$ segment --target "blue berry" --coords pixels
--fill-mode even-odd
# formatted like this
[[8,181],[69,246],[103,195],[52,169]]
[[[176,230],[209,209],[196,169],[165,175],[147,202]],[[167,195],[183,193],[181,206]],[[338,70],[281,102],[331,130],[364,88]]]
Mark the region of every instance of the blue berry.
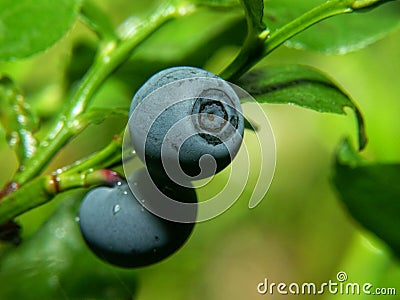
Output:
[[140,157],[145,163],[151,173],[167,173],[170,177],[172,171],[174,179],[180,178],[178,166],[182,168],[184,174],[195,179],[202,179],[213,175],[228,166],[237,153],[241,145],[244,132],[244,120],[241,110],[240,101],[234,90],[226,81],[207,71],[192,67],[174,67],[162,71],[152,76],[138,91],[133,98],[131,105],[129,126],[132,143]]
[[[135,198],[126,182],[114,187],[97,187],[88,192],[84,198],[79,211],[79,226],[84,239],[91,250],[100,258],[114,265],[128,268],[146,266],[162,260],[178,250],[186,241],[192,232],[197,211],[196,205],[191,210],[193,223],[179,223],[163,219],[153,214],[143,207],[141,203]],[[193,189],[181,187],[161,178],[157,183],[158,188],[169,197],[181,202],[197,203],[196,193]],[[142,169],[133,174],[135,180],[135,195],[139,194],[144,197],[140,201],[148,201],[157,194],[147,172]]]

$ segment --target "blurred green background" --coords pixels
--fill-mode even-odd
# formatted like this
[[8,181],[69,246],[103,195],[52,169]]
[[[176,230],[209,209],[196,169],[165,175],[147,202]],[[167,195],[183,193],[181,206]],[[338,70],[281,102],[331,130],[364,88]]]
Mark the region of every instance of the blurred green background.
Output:
[[[312,282],[319,283],[335,280],[338,271],[346,271],[349,282],[370,282],[375,287],[395,287],[400,294],[400,264],[382,242],[364,230],[350,217],[341,203],[331,183],[335,150],[342,138],[349,135],[356,139],[355,119],[350,109],[348,116],[324,114],[288,105],[264,105],[264,110],[270,121],[275,135],[277,147],[277,163],[275,176],[268,193],[259,206],[251,210],[246,206],[257,175],[251,173],[247,189],[233,207],[217,218],[197,225],[189,241],[179,252],[162,262],[152,266],[131,271],[138,279],[138,288],[134,296],[141,300],[166,299],[281,299],[302,298],[298,296],[261,295],[257,294],[257,284],[266,278],[275,282]],[[259,63],[263,65],[286,63],[306,64],[318,68],[331,76],[355,99],[365,117],[369,142],[363,154],[369,159],[382,162],[400,162],[400,128],[398,120],[400,109],[398,77],[400,73],[400,32],[396,31],[378,42],[360,51],[343,55],[327,55],[282,47]],[[183,46],[195,49],[209,33],[212,24],[223,31],[228,24],[243,28],[236,15],[229,16],[205,10],[193,16],[193,26],[177,26],[180,30],[173,40],[169,39],[168,27],[157,33],[158,44],[165,39],[164,48],[154,47],[152,40],[147,41],[118,72],[107,81],[97,95],[93,105],[127,107],[136,89],[155,71],[170,65],[183,64],[196,64],[214,72],[220,72],[238,51],[242,31],[225,32],[223,36],[216,35],[215,40],[226,39],[224,47],[216,51],[211,44],[208,52],[182,51]],[[46,120],[62,106],[66,91],[84,71],[93,54],[96,37],[78,22],[73,29],[62,41],[44,53],[18,62],[0,63],[0,73],[9,75],[21,88],[29,101]],[[113,119],[88,129],[69,144],[53,161],[48,171],[71,162],[104,146],[125,124],[125,120]],[[151,2],[103,1],[98,2],[117,24],[133,11],[138,15],[145,14],[151,6]],[[22,236],[27,240],[61,201],[68,201],[67,195],[18,218],[24,227]],[[10,179],[16,167],[16,160],[6,144],[1,130],[0,157],[0,184]],[[231,172],[241,171],[228,169],[216,177],[211,189],[199,191],[200,200],[217,191]],[[315,295],[313,299],[353,299],[358,296],[332,295]],[[245,141],[250,150],[255,141],[253,132],[246,132]],[[250,164],[259,165],[255,149]],[[384,299],[400,299],[395,296],[385,296]],[[65,299],[70,298],[66,290]]]

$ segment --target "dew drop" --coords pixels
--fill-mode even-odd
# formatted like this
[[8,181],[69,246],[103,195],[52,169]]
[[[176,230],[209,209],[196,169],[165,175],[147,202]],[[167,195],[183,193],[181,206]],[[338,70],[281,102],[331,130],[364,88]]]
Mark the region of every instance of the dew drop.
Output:
[[117,205],[114,205],[113,210],[113,215],[117,214],[121,209],[121,208],[119,204],[115,204]]
[[74,219],[74,221],[79,223],[80,221],[80,217],[78,216],[77,215]]

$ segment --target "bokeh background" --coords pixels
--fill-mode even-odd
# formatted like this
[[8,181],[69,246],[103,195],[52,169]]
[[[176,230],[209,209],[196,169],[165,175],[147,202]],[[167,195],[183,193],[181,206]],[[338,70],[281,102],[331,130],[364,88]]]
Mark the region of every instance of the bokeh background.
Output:
[[[356,140],[356,125],[353,113],[349,110],[347,116],[323,114],[290,105],[263,105],[264,110],[271,123],[276,138],[277,152],[276,173],[268,193],[256,209],[247,209],[248,199],[257,178],[255,172],[251,173],[247,188],[235,204],[227,212],[212,220],[197,224],[189,241],[181,250],[161,263],[145,268],[129,271],[139,281],[131,296],[141,300],[166,299],[284,299],[311,298],[307,296],[258,295],[257,284],[266,278],[274,282],[312,282],[319,283],[335,280],[338,271],[346,271],[349,282],[372,283],[374,287],[395,287],[400,294],[400,265],[385,244],[357,224],[346,211],[331,182],[336,147],[344,137],[349,136]],[[396,31],[365,49],[344,55],[327,55],[309,51],[281,47],[258,65],[290,63],[311,65],[327,73],[354,98],[364,114],[369,142],[362,155],[373,161],[386,162],[400,162],[400,132],[399,117],[400,31]],[[212,20],[224,29],[225,23],[216,19],[232,18],[232,24],[238,28],[244,27],[235,16],[226,17],[221,14],[205,10],[182,22],[173,40],[167,28],[157,33],[157,43],[149,40],[103,86],[97,95],[93,106],[127,107],[136,89],[154,72],[167,66],[181,64],[199,65],[218,74],[232,59],[239,48],[243,30],[234,30],[215,37],[215,46],[211,43],[209,49],[181,51],[184,47],[195,49],[209,33],[207,25]],[[67,91],[74,85],[92,59],[96,37],[78,22],[69,34],[55,46],[40,55],[17,62],[0,63],[0,73],[9,75],[21,88],[28,100],[44,119],[43,126],[63,105]],[[72,162],[106,145],[114,134],[119,132],[125,125],[125,120],[111,119],[100,125],[92,126],[71,142],[54,160],[47,171]],[[23,226],[23,239],[29,239],[60,203],[69,199],[68,193],[50,203],[25,214],[18,219]],[[98,1],[116,24],[133,12],[138,15],[145,15],[151,7],[152,2],[109,1]],[[10,179],[16,167],[16,160],[6,144],[3,131],[0,131],[0,184]],[[212,186],[198,191],[200,201],[219,190],[231,173],[241,171],[229,168],[214,178]],[[252,152],[252,144],[256,141],[252,132],[246,132],[245,141],[251,153],[251,165],[260,165],[257,149]],[[312,299],[354,299],[358,296],[332,295],[314,295]],[[0,255],[10,250],[7,246],[0,246]],[[65,287],[64,292],[65,300],[72,297]],[[385,296],[384,299],[398,299],[398,296]],[[158,42],[163,44],[164,48],[155,47]],[[217,50],[218,43],[223,43],[223,47]]]

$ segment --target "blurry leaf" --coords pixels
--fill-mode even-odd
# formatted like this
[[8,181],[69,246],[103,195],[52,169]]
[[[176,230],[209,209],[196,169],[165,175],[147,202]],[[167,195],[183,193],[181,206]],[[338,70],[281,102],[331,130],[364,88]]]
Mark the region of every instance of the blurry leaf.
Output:
[[45,85],[38,89],[30,93],[29,98],[29,102],[33,110],[36,114],[42,123],[44,123],[55,115],[59,112],[63,104],[64,96],[64,89],[62,85],[57,83]]
[[399,215],[400,211],[400,164],[361,164],[356,152],[353,148],[353,155],[348,155],[350,147],[347,141],[342,144],[337,157],[335,174],[333,180],[341,198],[350,213],[359,223],[382,239],[392,248],[396,255],[400,257],[400,219]]
[[266,27],[263,21],[263,14],[264,4],[263,0],[242,0],[242,2],[245,8],[247,20],[248,20],[248,27],[253,31],[257,33],[262,32]]
[[367,142],[364,126],[363,118],[359,110],[350,97],[343,91],[330,79],[326,75],[315,69],[307,66],[297,65],[283,65],[281,66],[270,66],[256,69],[246,74],[238,80],[238,85],[254,96],[259,103],[293,104],[320,112],[324,112],[341,114],[345,114],[344,108],[348,107],[354,110],[357,116],[359,136],[359,146],[361,150]]
[[107,13],[105,12],[93,2],[89,0],[84,0],[82,5],[81,14],[81,18],[93,31],[97,33],[100,38],[106,40],[112,40],[116,38],[115,34],[114,27]]
[[[235,55],[246,36],[246,24],[242,13],[237,11],[232,12],[206,9],[200,9],[188,17],[180,18],[167,23],[136,49],[129,61],[125,63],[115,72],[115,76],[125,84],[125,89],[130,92],[130,97],[132,97],[135,91],[152,75],[161,70],[172,66],[187,65],[200,67],[204,67],[210,59],[220,56],[226,56],[227,51]],[[211,65],[215,66],[215,62]]]
[[10,251],[8,255],[3,257],[0,266],[0,279],[3,283],[0,292],[0,299],[30,300],[45,299],[131,299],[136,287],[135,275],[132,271],[115,268],[99,260],[89,251],[81,237],[78,224],[75,220],[80,200],[83,195],[82,190],[71,193],[65,193],[59,207],[49,220],[30,238],[19,247]]
[[67,89],[80,80],[85,74],[93,62],[96,54],[96,49],[97,45],[86,40],[79,40],[74,44],[71,52],[69,61],[66,67],[65,74],[66,87]]
[[[189,16],[180,18],[172,21],[166,24],[156,32],[139,47],[132,58],[145,58],[146,60],[171,61],[176,62],[187,57],[187,55],[192,53],[200,48],[198,55],[208,57],[213,55],[215,50],[227,43],[233,44],[244,41],[240,31],[236,31],[235,35],[226,36],[226,32],[239,21],[243,19],[242,13],[235,11],[232,12],[212,10],[199,10]],[[209,45],[210,40],[213,41],[218,38],[216,45]],[[192,55],[191,60],[199,60],[196,56]]]
[[80,0],[60,0],[55,3],[53,0],[38,0],[34,1],[28,0],[2,0],[0,3],[0,60],[12,60],[27,57],[42,51],[48,48],[58,41],[70,28],[78,16],[78,12]]
[[[88,109],[89,112],[93,109],[106,109],[110,110],[114,109],[120,110],[120,113],[125,114],[122,110],[129,111],[130,103],[134,93],[134,89],[132,87],[133,83],[130,85],[126,85],[118,78],[112,77],[104,83],[94,97]],[[131,78],[133,78],[137,75],[131,74]]]
[[192,2],[197,5],[206,5],[216,7],[226,7],[235,6],[239,6],[239,0],[193,0]]
[[6,132],[7,139],[10,146],[16,153],[20,163],[24,163],[25,160],[31,158],[36,151],[37,141],[33,135],[34,132],[38,130],[39,125],[39,121],[37,117],[32,111],[30,106],[9,78],[5,77],[0,78],[0,119]]
[[[360,49],[382,38],[389,33],[400,27],[400,1],[392,1],[384,4],[373,9],[333,17],[313,26],[287,42],[286,45],[297,48],[309,49],[329,53],[341,53],[341,54]],[[307,11],[326,1],[320,0],[310,0],[306,1],[288,0],[266,0],[265,21],[272,32],[281,27]]]

